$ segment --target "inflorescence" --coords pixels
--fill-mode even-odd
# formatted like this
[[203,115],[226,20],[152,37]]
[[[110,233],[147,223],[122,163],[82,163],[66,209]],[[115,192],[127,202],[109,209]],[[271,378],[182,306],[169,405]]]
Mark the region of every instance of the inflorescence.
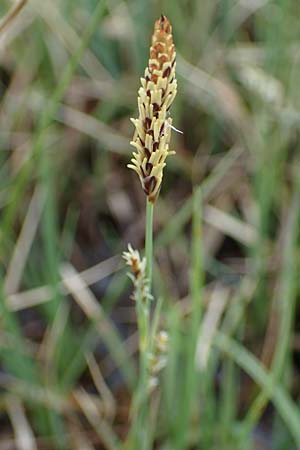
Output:
[[165,16],[161,16],[155,23],[150,50],[150,57],[148,67],[146,68],[144,78],[141,78],[141,87],[138,92],[138,101],[139,117],[131,120],[135,126],[135,133],[131,144],[136,148],[136,152],[133,152],[133,157],[128,167],[136,171],[139,176],[143,189],[150,202],[154,204],[159,192],[163,175],[163,170],[167,156],[176,152],[169,150],[169,144],[171,135],[172,119],[168,115],[169,110],[177,91],[177,82],[175,77],[176,57],[175,46],[173,42],[172,29],[169,21]]

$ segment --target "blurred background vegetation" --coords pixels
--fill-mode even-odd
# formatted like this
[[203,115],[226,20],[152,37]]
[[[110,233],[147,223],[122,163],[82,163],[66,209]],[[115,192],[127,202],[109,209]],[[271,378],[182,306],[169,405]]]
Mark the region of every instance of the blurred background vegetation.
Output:
[[[169,159],[155,213],[155,252],[154,297],[162,300],[160,323],[170,336],[168,364],[153,395],[151,423],[145,433],[152,432],[153,447],[161,450],[202,449],[300,450],[299,218],[300,34],[300,3],[296,0],[22,0],[15,17],[9,15],[19,3],[2,0],[0,6],[0,161],[0,253],[1,273],[0,328],[0,450],[72,449],[76,450],[113,449],[140,450],[125,442],[131,424],[130,405],[137,377],[137,341],[136,318],[130,283],[120,256],[128,242],[142,251],[144,244],[144,196],[136,175],[125,167],[130,158],[133,127],[128,118],[136,116],[139,79],[146,65],[154,20],[163,13],[171,20],[177,50],[179,92],[172,108],[173,124],[185,134],[172,134],[172,145],[177,155]],[[193,353],[193,288],[202,292],[201,330],[197,335],[196,362]],[[202,238],[192,229],[202,221]]]

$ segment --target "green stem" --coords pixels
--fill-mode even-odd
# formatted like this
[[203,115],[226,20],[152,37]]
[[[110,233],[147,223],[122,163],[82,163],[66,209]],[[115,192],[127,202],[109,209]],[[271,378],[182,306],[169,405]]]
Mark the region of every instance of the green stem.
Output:
[[154,206],[147,198],[146,203],[146,216],[145,239],[145,245],[146,267],[146,271],[147,277],[149,280],[149,287],[151,291],[152,277],[152,271],[153,249],[153,212]]
[[[137,301],[137,313],[139,336],[140,364],[139,382],[133,406],[133,425],[132,434],[127,445],[131,445],[135,448],[139,448],[142,450],[150,450],[151,438],[148,430],[150,417],[149,399],[148,386],[149,382],[148,377],[148,355],[151,350],[151,341],[150,312],[150,305],[148,299],[143,298],[142,292],[140,292]],[[146,276],[149,281],[149,288],[151,291],[152,273],[153,247],[153,204],[147,200],[146,207],[145,240]]]
[[[148,362],[147,358],[151,348],[150,311],[150,306],[148,298],[147,303],[143,305],[144,310],[145,342],[145,351],[143,355],[141,355],[142,363],[141,379],[143,379],[143,385],[144,394],[142,410],[140,412],[143,418],[143,427],[148,425],[150,411],[149,407],[148,388]],[[146,203],[146,213],[145,236],[145,246],[146,268],[146,275],[149,282],[149,289],[151,293],[152,279],[153,251],[153,212],[154,206],[147,198]],[[150,443],[151,439],[149,433],[145,433],[142,442],[142,450],[150,450]]]

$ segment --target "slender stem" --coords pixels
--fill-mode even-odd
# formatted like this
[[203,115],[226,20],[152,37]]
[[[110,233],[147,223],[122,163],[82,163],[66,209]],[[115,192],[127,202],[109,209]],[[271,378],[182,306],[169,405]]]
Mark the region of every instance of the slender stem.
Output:
[[[142,409],[140,413],[143,415],[143,422],[142,426],[149,425],[150,415],[148,392],[148,363],[147,356],[151,350],[150,310],[149,300],[147,300],[147,304],[144,305],[144,312],[146,341],[145,344],[146,350],[142,358],[143,359],[142,366],[141,380],[143,377],[144,391],[144,396]],[[153,204],[146,199],[146,213],[145,236],[145,245],[146,267],[146,275],[149,281],[149,289],[151,293],[152,277],[153,253]],[[150,438],[149,432],[144,434],[142,442],[142,450],[150,450],[150,446],[151,438]]]
[[[150,450],[151,438],[149,431],[150,410],[149,405],[149,393],[148,389],[149,383],[148,376],[148,356],[151,349],[151,339],[152,341],[150,322],[150,305],[148,299],[144,299],[141,291],[138,296],[136,307],[137,307],[137,312],[139,335],[140,365],[139,380],[137,391],[133,405],[133,426],[131,435],[129,441],[134,448],[138,448],[142,450]],[[147,200],[146,207],[145,240],[146,274],[149,284],[149,288],[151,291],[152,271],[153,249],[153,204]]]
[[147,198],[146,203],[146,216],[145,239],[145,253],[147,265],[146,268],[147,277],[149,280],[149,287],[151,291],[152,277],[152,271],[153,249],[153,212],[154,206]]
[[[133,425],[127,445],[132,445],[132,448],[138,448],[141,450],[150,450],[152,439],[149,429],[149,422],[151,419],[149,389],[148,357],[151,350],[152,332],[153,330],[150,325],[150,308],[149,299],[144,297],[142,292],[138,292],[138,296],[136,305],[137,313],[139,336],[140,366],[138,388],[133,403],[133,416],[132,421]],[[153,252],[153,204],[146,199],[145,243],[146,271],[146,276],[149,281],[149,289],[151,292],[152,274]]]

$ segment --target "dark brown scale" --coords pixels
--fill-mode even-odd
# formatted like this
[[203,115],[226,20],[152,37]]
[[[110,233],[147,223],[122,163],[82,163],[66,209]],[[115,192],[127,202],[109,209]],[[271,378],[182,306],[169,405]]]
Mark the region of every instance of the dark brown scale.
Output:
[[145,145],[145,142],[142,140],[140,136],[138,136],[139,139],[142,147],[146,146]]
[[150,195],[153,191],[156,185],[156,178],[153,176],[147,176],[149,177],[145,177],[143,181],[144,189],[146,195]]
[[149,135],[152,136],[153,140],[154,138],[154,131],[151,129],[147,131],[148,136]]
[[159,145],[159,142],[154,142],[153,145],[153,152],[154,152],[158,149]]
[[153,164],[149,162],[146,163],[146,167],[147,173],[149,173],[150,174],[153,167]]
[[142,175],[145,179],[146,175],[145,172],[142,166],[140,166],[140,169],[142,173]]
[[156,113],[159,111],[160,107],[157,103],[153,103],[153,112]]
[[146,117],[146,119],[144,121],[144,126],[147,131],[151,126],[152,120],[150,118]]
[[146,91],[146,95],[150,98],[151,98],[151,93],[149,89]]
[[163,73],[163,78],[168,77],[169,76],[171,72],[171,68],[169,67],[167,67]]
[[151,152],[145,147],[144,146],[144,151],[146,155],[147,159],[149,159],[151,155]]

